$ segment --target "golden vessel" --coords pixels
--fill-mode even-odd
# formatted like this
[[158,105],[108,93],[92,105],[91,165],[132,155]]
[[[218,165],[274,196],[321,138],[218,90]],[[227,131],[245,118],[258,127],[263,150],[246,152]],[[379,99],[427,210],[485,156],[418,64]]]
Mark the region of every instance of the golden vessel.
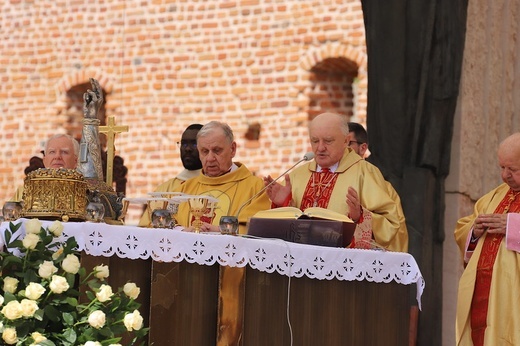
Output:
[[87,202],[87,184],[82,174],[73,169],[61,169],[39,169],[28,174],[24,181],[23,203],[22,216],[28,218],[36,218],[52,220],[58,219],[64,221],[84,221]]

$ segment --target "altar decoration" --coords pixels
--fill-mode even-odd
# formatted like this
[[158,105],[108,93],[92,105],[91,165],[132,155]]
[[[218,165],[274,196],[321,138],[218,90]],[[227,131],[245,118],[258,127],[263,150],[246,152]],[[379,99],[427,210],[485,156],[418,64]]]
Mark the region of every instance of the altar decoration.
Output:
[[24,181],[23,203],[22,216],[29,218],[53,219],[57,219],[65,221],[84,221],[87,202],[87,184],[82,174],[75,170],[62,168],[58,169],[48,168],[50,169],[39,169],[28,174]]
[[139,293],[139,289],[134,283],[128,283],[114,292],[104,280],[109,276],[109,268],[104,265],[97,266],[90,274],[80,265],[78,244],[75,237],[63,234],[64,224],[58,221],[48,222],[45,227],[38,219],[26,220],[22,231],[22,223],[10,223],[3,233],[4,249],[0,254],[1,268],[0,285],[4,294],[0,298],[0,345],[39,345],[43,346],[62,345],[117,345],[125,333],[131,333],[132,345],[136,345],[147,333],[149,329],[143,327],[143,319],[138,310],[140,304],[135,301]]
[[200,197],[194,197],[189,199],[190,211],[194,219],[192,222],[192,226],[194,227],[195,231],[195,233],[199,233],[202,225],[202,221],[201,218],[204,214],[206,212],[207,208],[208,199]]
[[[276,273],[291,277],[306,277],[319,280],[366,281],[380,283],[416,284],[417,288],[416,297],[419,305],[425,283],[420,270],[412,255],[407,253],[373,250],[336,248],[301,244],[275,239],[260,238],[243,235],[232,236],[228,235],[185,232],[181,226],[170,229],[154,229],[152,233],[148,228],[81,222],[64,223],[64,233],[77,239],[79,249],[90,255],[107,257],[114,256],[131,259],[150,259],[160,262],[180,262],[185,261],[202,265],[211,265],[218,264],[223,266],[238,267],[248,266],[261,272]],[[28,220],[18,219],[15,224],[22,224],[22,230]],[[3,222],[0,227],[0,235],[9,223]],[[42,223],[51,225],[49,220]]]

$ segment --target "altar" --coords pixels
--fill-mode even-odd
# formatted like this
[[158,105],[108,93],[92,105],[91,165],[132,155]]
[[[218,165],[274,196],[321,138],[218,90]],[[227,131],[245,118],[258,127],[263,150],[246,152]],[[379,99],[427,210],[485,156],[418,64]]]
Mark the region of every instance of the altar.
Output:
[[[85,254],[81,260],[87,268],[102,263],[110,266],[109,283],[116,288],[131,280],[141,287],[141,313],[150,329],[149,345],[329,345],[405,345],[409,343],[410,319],[410,307],[420,305],[425,284],[420,271],[413,257],[406,253],[323,247],[292,243],[280,240],[213,234],[199,234],[184,232],[179,229],[149,229],[130,226],[117,226],[100,223],[70,222],[65,225],[63,237],[75,236],[80,248]],[[1,224],[2,234],[8,223]],[[410,299],[413,287],[415,291],[414,299]]]

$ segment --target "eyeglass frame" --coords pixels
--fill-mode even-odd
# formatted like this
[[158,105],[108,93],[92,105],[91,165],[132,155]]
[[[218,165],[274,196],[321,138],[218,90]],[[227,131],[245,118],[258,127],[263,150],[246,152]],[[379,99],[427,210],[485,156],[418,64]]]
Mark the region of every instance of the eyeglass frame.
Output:
[[348,142],[348,146],[351,146],[351,143],[356,143],[358,145],[366,144],[364,142],[360,142],[355,140],[351,140]]

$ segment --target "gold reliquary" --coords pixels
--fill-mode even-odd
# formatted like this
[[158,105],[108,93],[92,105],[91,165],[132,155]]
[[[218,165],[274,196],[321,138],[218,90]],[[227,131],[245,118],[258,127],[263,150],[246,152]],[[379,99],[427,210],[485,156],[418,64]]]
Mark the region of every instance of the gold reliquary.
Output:
[[84,221],[87,202],[87,184],[82,174],[73,169],[61,169],[39,169],[28,174],[24,181],[23,203],[22,216],[28,218],[36,218],[54,220],[58,219],[64,221]]

